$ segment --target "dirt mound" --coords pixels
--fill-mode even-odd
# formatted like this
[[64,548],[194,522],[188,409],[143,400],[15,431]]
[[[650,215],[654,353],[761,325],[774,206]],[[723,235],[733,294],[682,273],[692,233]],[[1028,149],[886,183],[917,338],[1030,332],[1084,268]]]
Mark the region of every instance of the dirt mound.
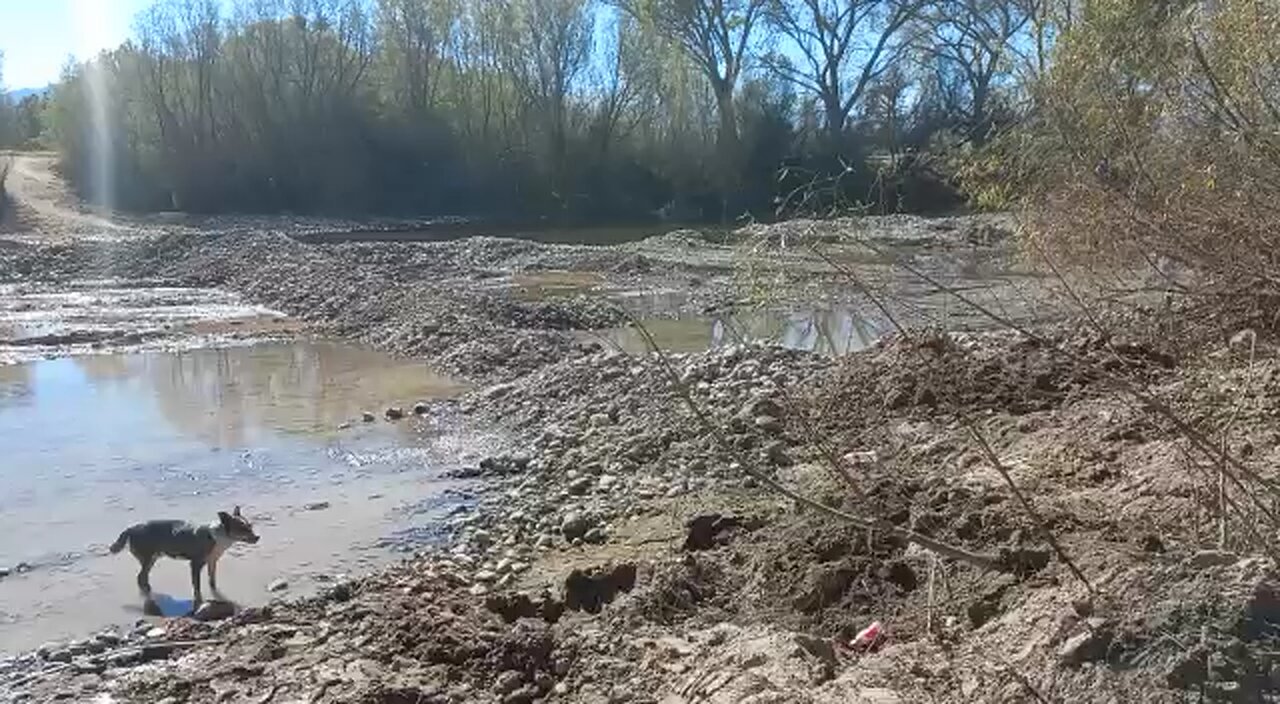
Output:
[[1014,335],[949,336],[927,332],[907,338],[895,335],[867,354],[847,356],[824,380],[815,381],[812,393],[801,406],[815,410],[808,419],[820,432],[850,434],[884,430],[889,418],[957,418],[961,413],[975,416],[998,411],[1016,416],[1056,408],[1087,395],[1113,390],[1115,385],[1105,386],[1119,376],[1143,383],[1174,366],[1172,355],[1137,343],[1121,343],[1091,335],[1069,337],[1064,335],[1029,339]]

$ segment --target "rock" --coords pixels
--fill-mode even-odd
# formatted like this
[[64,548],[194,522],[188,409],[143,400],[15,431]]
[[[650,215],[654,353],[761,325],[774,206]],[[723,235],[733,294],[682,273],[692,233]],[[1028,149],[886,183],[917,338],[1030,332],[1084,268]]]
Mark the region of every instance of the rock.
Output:
[[575,496],[580,496],[589,492],[595,480],[588,476],[584,476],[576,479],[571,482],[568,487],[568,491]]
[[362,421],[366,423],[370,423],[375,421],[376,417],[374,413],[367,411],[361,413],[361,417]]
[[68,643],[67,648],[71,653],[73,657],[95,652],[92,640],[85,640],[75,640]]
[[101,659],[93,658],[80,658],[72,661],[72,668],[77,674],[88,675],[98,675],[105,671],[106,665]]
[[762,415],[754,418],[753,423],[755,427],[764,432],[771,434],[778,434],[782,432],[783,428],[781,422],[772,416]]
[[765,458],[770,462],[781,467],[788,467],[792,465],[793,461],[787,452],[786,444],[781,441],[774,441],[765,446],[764,453]]
[[420,416],[428,414],[429,409],[428,405],[424,402],[418,401],[420,402],[415,403],[412,410],[414,414]]
[[525,685],[503,697],[501,701],[504,704],[531,704],[538,697],[538,689],[533,685]]
[[405,414],[403,409],[399,407],[388,407],[385,412],[384,415],[387,420],[398,420],[403,418]]
[[879,459],[878,453],[874,450],[867,450],[865,451],[851,451],[842,456],[843,461],[855,466],[862,466],[873,465],[877,463]]
[[165,637],[167,634],[167,629],[163,626],[155,626],[145,631],[144,636],[148,639],[157,639]]
[[282,578],[278,578],[269,583],[267,590],[271,592],[280,592],[288,589],[289,587],[288,581]]
[[13,572],[17,574],[23,574],[29,572],[33,569],[29,563],[25,562],[18,562],[13,569]]
[[513,670],[508,670],[499,674],[495,683],[495,690],[501,695],[505,695],[514,691],[523,685],[524,681],[524,677],[519,671]]
[[141,648],[128,648],[111,654],[106,656],[106,663],[108,667],[118,668],[129,667],[143,663]]
[[152,662],[154,661],[168,659],[175,650],[176,646],[166,643],[150,643],[141,647],[139,657],[142,662]]
[[346,581],[341,581],[328,588],[323,594],[328,600],[341,603],[348,601],[354,596],[354,590],[352,584]]
[[1144,552],[1153,553],[1161,553],[1165,552],[1165,545],[1158,535],[1148,533],[1140,537],[1139,541],[1139,545]]
[[784,412],[782,408],[770,397],[766,395],[757,395],[740,410],[738,417],[745,419],[765,416],[775,418],[781,418]]
[[319,501],[315,502],[311,502],[304,505],[304,509],[308,511],[315,511],[324,510],[330,508],[330,503],[327,501]]
[[66,648],[58,648],[47,651],[44,656],[44,659],[50,662],[69,663],[73,660],[73,655],[70,649]]
[[498,578],[498,574],[491,570],[479,570],[474,575],[474,580],[478,582],[489,583],[496,581]]
[[608,539],[605,533],[600,527],[593,527],[586,532],[582,538],[583,542],[590,544],[603,544]]
[[804,651],[817,660],[821,668],[821,682],[832,678],[839,664],[833,643],[830,639],[816,637],[806,634],[796,634],[794,637],[795,641]]
[[480,396],[488,400],[493,400],[501,398],[517,387],[515,383],[501,383],[490,387],[481,392]]
[[560,530],[566,540],[570,541],[583,538],[587,532],[592,527],[590,522],[583,514],[576,512],[570,512],[564,516],[560,526]]
[[1086,619],[1088,630],[1067,639],[1059,650],[1059,656],[1062,662],[1067,665],[1076,666],[1088,662],[1106,659],[1113,637],[1113,633],[1104,620],[1097,618]]
[[605,413],[594,413],[589,418],[589,424],[593,427],[604,427],[612,424],[613,422],[611,417]]
[[202,603],[192,616],[195,620],[205,622],[228,619],[236,614],[236,606],[231,602],[223,600],[213,600]]
[[11,570],[6,567],[0,567],[0,579],[7,577],[11,574]]
[[1238,556],[1228,551],[1218,550],[1203,550],[1194,554],[1188,561],[1192,567],[1202,569],[1218,566],[1223,566],[1233,564],[1238,561]]

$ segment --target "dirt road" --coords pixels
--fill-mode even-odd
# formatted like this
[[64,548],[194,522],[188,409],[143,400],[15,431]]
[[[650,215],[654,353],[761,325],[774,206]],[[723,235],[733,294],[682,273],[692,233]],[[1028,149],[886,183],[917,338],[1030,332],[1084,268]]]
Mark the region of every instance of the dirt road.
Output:
[[73,239],[113,239],[147,234],[148,228],[144,224],[86,205],[54,171],[57,155],[50,153],[11,153],[1,157],[10,159],[11,168],[4,186],[14,208],[6,234],[29,241],[63,242]]

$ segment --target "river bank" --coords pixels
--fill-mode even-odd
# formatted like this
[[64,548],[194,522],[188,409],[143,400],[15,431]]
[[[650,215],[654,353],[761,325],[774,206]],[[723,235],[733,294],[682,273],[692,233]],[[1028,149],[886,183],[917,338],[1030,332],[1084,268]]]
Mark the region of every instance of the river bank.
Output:
[[[336,582],[315,595],[280,599],[211,623],[182,619],[60,643],[0,663],[0,691],[19,701],[221,702],[956,702],[1264,700],[1276,686],[1273,633],[1280,616],[1275,568],[1241,524],[1219,539],[1211,503],[1215,480],[1187,456],[1186,433],[1134,402],[1134,387],[1154,396],[1197,427],[1214,428],[1231,417],[1225,446],[1267,480],[1280,449],[1274,430],[1280,374],[1265,338],[1245,354],[1237,344],[1184,335],[1175,312],[1138,306],[1087,321],[1063,313],[1048,285],[1011,264],[1007,231],[984,220],[891,218],[745,228],[728,240],[686,230],[605,248],[480,238],[434,243],[304,243],[276,233],[164,234],[108,241],[10,242],[0,246],[0,277],[13,286],[101,278],[149,279],[227,291],[302,322],[289,334],[335,336],[418,357],[477,386],[458,400],[458,411],[477,424],[503,428],[517,448],[457,468],[477,503],[439,523],[446,542],[385,570]],[[879,339],[862,351],[835,357],[727,337],[710,349],[656,356],[613,349],[609,333],[633,318],[713,320],[718,311],[837,303],[862,306]],[[821,507],[879,526],[863,531]],[[1024,331],[990,323],[994,312]],[[874,623],[881,637],[857,640]],[[952,553],[924,548],[938,540]]]
[[[1204,689],[1254,702],[1270,689],[1269,623],[1275,618],[1273,566],[1266,559],[1206,547],[1197,537],[1193,475],[1175,472],[1178,436],[1133,409],[1082,365],[1061,365],[1050,351],[996,335],[950,342],[932,338],[891,341],[839,363],[761,346],[720,350],[676,358],[674,372],[693,386],[692,400],[725,435],[710,437],[663,383],[663,363],[601,352],[559,362],[514,383],[491,386],[466,402],[471,415],[505,418],[529,449],[476,465],[477,507],[448,521],[452,544],[381,572],[337,583],[317,597],[283,600],[211,624],[182,619],[135,634],[109,634],[7,662],[6,686],[37,701],[100,697],[99,701],[803,701],[824,702],[1110,700],[1178,701]],[[1012,571],[986,569],[935,555],[890,533],[860,531],[761,487],[748,468],[834,507],[987,556]],[[1164,390],[1200,381],[1215,394],[1214,378],[1136,342],[1126,376]],[[1073,565],[1057,556],[963,427],[964,418],[979,418],[978,427],[1048,524]],[[1274,456],[1278,445],[1263,416],[1248,413],[1239,426],[1259,457]],[[1063,336],[1056,341],[1102,363],[1107,354],[1086,337]],[[853,485],[824,468],[825,445],[838,447]],[[883,624],[883,642],[860,648],[854,637],[873,622]],[[995,361],[1008,373],[994,379],[983,373]]]

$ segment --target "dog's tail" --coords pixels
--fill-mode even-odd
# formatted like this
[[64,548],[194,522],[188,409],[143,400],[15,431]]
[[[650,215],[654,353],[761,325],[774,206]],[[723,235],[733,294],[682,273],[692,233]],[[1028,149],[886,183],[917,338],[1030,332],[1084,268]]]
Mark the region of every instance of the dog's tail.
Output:
[[131,529],[127,529],[122,532],[113,544],[109,548],[110,553],[115,554],[119,553],[125,546],[129,540],[131,532]]

